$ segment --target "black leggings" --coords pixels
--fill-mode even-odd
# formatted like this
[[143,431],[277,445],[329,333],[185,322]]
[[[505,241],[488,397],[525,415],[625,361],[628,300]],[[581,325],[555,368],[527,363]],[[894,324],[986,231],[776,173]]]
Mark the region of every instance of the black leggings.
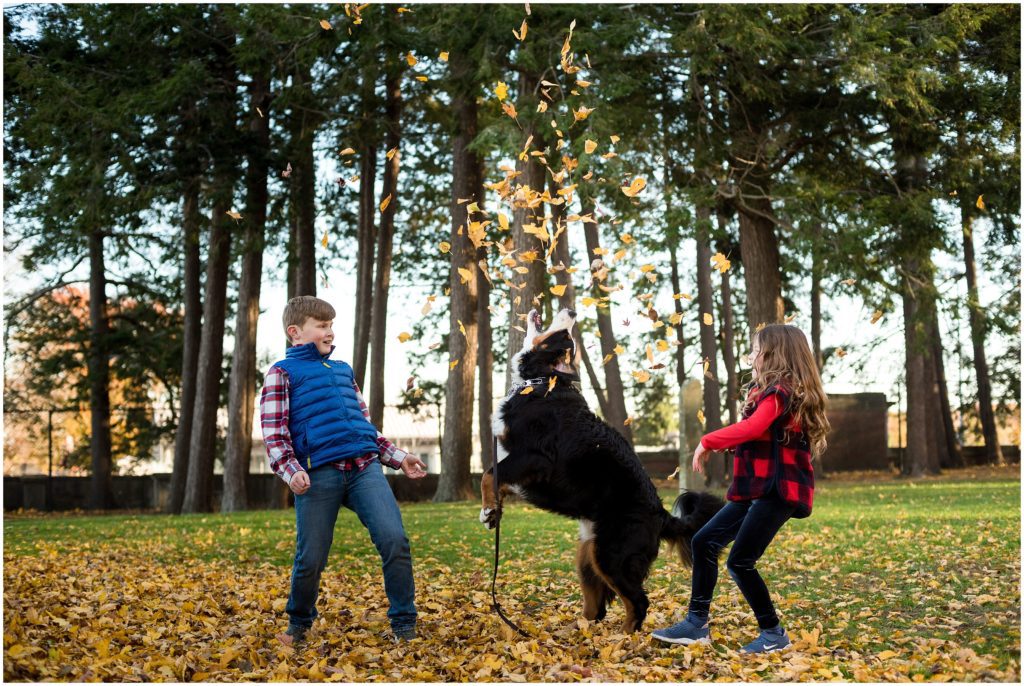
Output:
[[702,619],[707,619],[714,589],[717,582],[719,553],[730,542],[735,540],[727,560],[727,568],[753,611],[761,629],[774,628],[779,622],[769,592],[755,565],[782,526],[794,513],[796,506],[787,503],[774,493],[754,501],[728,502],[692,539],[693,564],[692,587],[689,611]]

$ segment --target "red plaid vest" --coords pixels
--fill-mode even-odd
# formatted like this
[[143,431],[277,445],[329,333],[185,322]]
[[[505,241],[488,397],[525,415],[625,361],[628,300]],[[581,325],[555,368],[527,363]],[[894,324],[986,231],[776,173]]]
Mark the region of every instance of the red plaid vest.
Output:
[[755,402],[743,411],[743,418],[749,417],[756,409],[758,404],[773,394],[777,394],[784,408],[783,412],[772,424],[769,430],[771,441],[746,441],[735,448],[733,479],[726,496],[729,501],[747,501],[759,498],[776,491],[787,502],[797,506],[793,518],[803,518],[810,515],[813,502],[814,480],[809,441],[804,433],[791,427],[786,432],[786,427],[793,420],[789,411],[790,395],[786,389],[774,385],[762,392]]

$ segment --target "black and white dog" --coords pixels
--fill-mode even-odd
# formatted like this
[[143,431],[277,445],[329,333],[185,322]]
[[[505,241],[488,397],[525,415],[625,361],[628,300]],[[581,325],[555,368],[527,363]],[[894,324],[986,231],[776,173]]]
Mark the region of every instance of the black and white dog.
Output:
[[577,555],[577,569],[582,588],[584,616],[590,620],[601,620],[614,594],[622,599],[625,609],[624,631],[639,631],[650,605],[643,584],[658,553],[661,539],[676,547],[684,564],[691,566],[690,539],[725,504],[720,498],[704,492],[686,492],[677,499],[672,515],[664,509],[655,487],[629,443],[616,431],[591,412],[579,389],[579,352],[570,333],[577,317],[573,310],[560,310],[550,327],[543,331],[541,318],[535,309],[528,316],[528,328],[523,349],[512,358],[513,387],[494,413],[492,425],[498,444],[500,494],[495,494],[492,470],[485,471],[481,486],[483,505],[479,519],[492,529],[501,515],[501,496],[511,490],[538,507],[579,520],[580,528]]

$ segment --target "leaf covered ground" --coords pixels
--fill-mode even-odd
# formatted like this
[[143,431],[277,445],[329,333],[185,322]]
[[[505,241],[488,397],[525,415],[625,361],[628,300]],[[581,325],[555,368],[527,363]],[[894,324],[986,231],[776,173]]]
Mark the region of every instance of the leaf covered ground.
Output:
[[[757,633],[750,611],[723,570],[713,606],[712,647],[663,647],[646,636],[620,634],[621,604],[615,603],[602,624],[583,621],[573,567],[576,524],[524,505],[510,505],[503,521],[499,597],[508,614],[535,637],[527,640],[511,634],[489,608],[493,536],[477,523],[477,504],[403,504],[403,514],[413,547],[421,638],[399,647],[386,640],[386,604],[376,555],[353,514],[342,512],[322,589],[319,620],[308,647],[299,651],[274,645],[273,634],[284,628],[294,531],[291,511],[169,517],[160,515],[7,515],[4,520],[4,679],[10,681],[605,681],[1020,681],[1020,485],[1018,468],[964,472],[913,482],[885,477],[821,482],[813,517],[788,523],[760,565],[796,646],[786,653],[761,657],[741,656],[735,650]],[[684,615],[690,575],[664,550],[647,584],[652,602],[647,631],[676,621]]]

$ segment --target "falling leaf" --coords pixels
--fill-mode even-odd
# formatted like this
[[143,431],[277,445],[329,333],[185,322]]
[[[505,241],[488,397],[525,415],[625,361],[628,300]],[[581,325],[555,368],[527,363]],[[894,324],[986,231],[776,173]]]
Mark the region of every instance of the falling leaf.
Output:
[[255,108],[260,118],[265,118],[263,113],[261,109],[258,107]]
[[226,214],[230,217],[235,220],[238,220],[242,218],[242,216],[240,213],[233,211],[227,211]]
[[[633,243],[634,240],[632,235],[629,233],[621,233],[620,236],[620,240],[627,245]],[[642,269],[642,271],[649,271],[654,268],[653,265],[645,265],[648,269]]]
[[980,210],[985,210],[985,204],[983,199],[983,195],[979,195],[976,202],[976,207]]
[[458,272],[461,278],[461,283],[463,284],[468,283],[472,279],[473,275],[473,270],[461,267],[459,267]]
[[326,248],[328,245],[328,232],[325,231],[325,232],[322,237],[321,241],[322,247]]
[[439,248],[442,253],[449,253],[451,246],[451,244],[445,241],[440,241]]
[[555,296],[559,297],[563,296],[567,288],[567,284],[560,284],[551,287],[550,290]]
[[350,155],[355,154],[356,150],[350,147],[349,147],[340,151],[339,155]]
[[693,296],[687,293],[679,293],[673,295],[673,299],[684,299],[690,302],[693,298]]
[[517,119],[517,112],[513,104],[508,102],[502,102],[501,105],[502,109],[509,117],[513,119]]
[[636,177],[629,186],[622,186],[621,189],[624,194],[629,197],[634,197],[642,191],[646,185],[645,179],[638,177]]
[[397,147],[390,149],[386,154],[386,158],[387,160],[391,160],[395,155],[398,151],[398,147]]
[[699,423],[703,426],[705,425],[705,416],[703,411],[698,409],[697,414],[697,418]]
[[582,105],[578,110],[572,110],[573,115],[575,121],[582,121],[587,119],[587,117],[597,108],[588,108]]
[[281,173],[282,177],[284,178],[288,178],[291,176],[292,172],[292,167],[290,163],[288,163],[285,170]]
[[418,61],[416,57],[409,51],[406,56],[406,60],[409,66],[415,66]]
[[654,364],[654,359],[653,348],[649,343],[646,347],[646,357],[649,364]]
[[413,389],[415,382],[415,378],[414,376],[410,376],[407,380],[406,387],[406,391],[409,391]]
[[675,312],[669,316],[669,321],[673,326],[677,325],[681,322],[683,317],[683,313],[679,312]]
[[413,10],[404,7],[400,7],[395,11],[400,14],[402,13],[413,12]]
[[382,213],[389,205],[392,198],[392,194],[390,194],[380,203],[379,208]]
[[711,313],[704,312],[702,318],[703,324],[709,326],[713,325],[713,318]]
[[656,343],[657,350],[660,352],[666,352],[669,348],[669,342],[663,339],[659,339]]
[[439,55],[439,59],[444,62],[448,62],[449,56],[449,52],[445,51],[441,51]]
[[613,144],[617,143],[620,139],[621,138],[617,135],[611,135],[610,138],[611,143]]
[[877,309],[872,315],[870,322],[871,324],[875,324],[883,316],[883,312]]
[[837,347],[835,351],[835,354],[840,358],[846,357],[847,353],[842,347]]
[[602,362],[602,365],[606,365],[614,356],[614,354],[607,354],[604,358]]
[[597,146],[597,142],[589,139],[587,139],[584,146],[585,152],[588,154],[593,153]]
[[522,41],[524,40],[527,34],[528,27],[526,18],[524,19],[518,32],[514,28],[512,32],[517,39],[517,40]]
[[852,285],[856,283],[856,279],[846,279],[840,282],[843,284],[846,285]]
[[518,394],[523,395],[527,395],[535,391],[535,387],[531,385],[526,387]]
[[784,324],[788,324],[792,323],[795,319],[798,313],[794,313],[792,314],[784,317]]
[[319,19],[319,24],[323,30],[332,30],[332,26],[330,22],[325,19],[321,19],[320,21]]
[[548,386],[547,391],[545,395],[549,394],[553,389],[557,382],[557,376],[551,376],[548,381]]
[[411,334],[407,332],[401,332],[398,336],[398,340],[402,343],[406,342],[412,338]]
[[649,372],[645,370],[640,370],[631,372],[632,375],[638,383],[645,383],[650,380],[651,376]]
[[620,355],[625,351],[624,347],[620,344],[615,346],[614,351],[615,354]]
[[677,465],[675,469],[671,474],[666,477],[666,480],[671,480],[676,478],[679,474],[680,470],[680,466]]
[[503,82],[499,81],[494,91],[497,98],[502,101],[506,99],[508,95],[507,85]]
[[755,329],[755,333],[759,332],[765,328],[766,324],[765,322],[760,322],[756,325]]
[[467,337],[466,331],[464,326],[461,320],[456,319],[459,327],[460,334],[461,332],[464,337]]
[[633,419],[630,415],[630,417],[627,417],[624,421],[624,426],[629,426],[633,423]]
[[457,359],[451,362],[450,362],[449,366],[450,370],[453,370],[459,363],[460,361],[461,360]]
[[712,256],[711,260],[714,265],[714,268],[718,269],[720,273],[724,274],[726,272],[730,269],[731,263],[721,252],[719,252]]

